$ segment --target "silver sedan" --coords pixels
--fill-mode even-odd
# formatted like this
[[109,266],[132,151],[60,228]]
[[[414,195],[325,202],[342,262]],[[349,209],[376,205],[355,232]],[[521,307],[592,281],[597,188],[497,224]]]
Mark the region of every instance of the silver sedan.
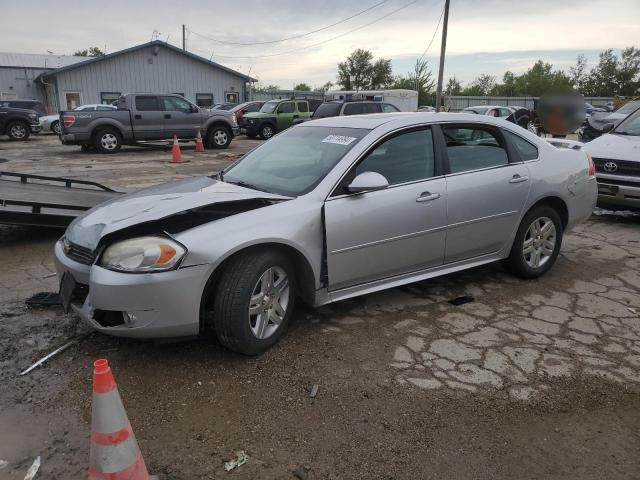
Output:
[[594,164],[584,151],[557,148],[505,120],[470,114],[428,113],[398,113],[330,118],[304,123],[279,134],[215,176],[192,178],[139,191],[101,205],[77,218],[54,248],[63,301],[95,329],[111,335],[144,338],[188,337],[212,331],[231,350],[256,355],[273,345],[285,332],[297,300],[317,306],[505,259],[510,271],[523,278],[536,278],[550,269],[558,256],[564,232],[588,218],[595,205],[597,193]]

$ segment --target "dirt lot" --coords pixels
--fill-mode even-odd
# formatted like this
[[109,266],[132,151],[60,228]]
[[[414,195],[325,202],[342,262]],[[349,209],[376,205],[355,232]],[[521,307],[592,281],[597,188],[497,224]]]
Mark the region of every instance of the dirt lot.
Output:
[[[497,264],[339,303],[316,310],[298,307],[291,330],[279,345],[259,358],[243,358],[206,339],[164,345],[92,335],[24,378],[17,373],[70,338],[88,330],[75,318],[57,309],[28,309],[23,301],[37,291],[56,291],[51,248],[60,231],[0,226],[0,459],[9,462],[0,472],[0,479],[21,479],[36,455],[42,455],[41,479],[86,479],[91,411],[91,364],[95,358],[109,358],[128,414],[150,470],[173,480],[224,478],[264,479],[405,479],[637,479],[640,473],[640,217],[600,212],[566,236],[561,255],[553,270],[542,279],[526,282],[511,277]],[[231,150],[197,155],[187,148],[188,165],[168,165],[169,152],[128,149],[115,156],[86,155],[77,148],[60,146],[55,138],[39,136],[24,144],[0,142],[0,170],[35,172],[96,180],[126,191],[181,176],[214,172],[257,143],[243,138],[235,139]],[[229,474],[222,466],[239,448],[246,451],[250,462]],[[474,295],[475,302],[455,307],[447,301],[464,294]],[[309,398],[312,385],[319,385],[317,397]]]

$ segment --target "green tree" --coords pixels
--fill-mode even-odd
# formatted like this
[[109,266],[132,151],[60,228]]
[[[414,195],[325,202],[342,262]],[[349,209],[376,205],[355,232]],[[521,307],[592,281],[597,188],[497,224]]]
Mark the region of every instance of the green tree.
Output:
[[640,94],[640,48],[629,47],[622,50],[620,58],[618,62],[615,79],[617,84],[615,94],[628,96]]
[[448,81],[444,89],[446,96],[453,96],[460,95],[463,89],[461,82],[460,83],[454,75]]
[[572,83],[575,89],[582,92],[587,76],[587,63],[586,58],[583,54],[579,54],[576,60],[576,66],[570,67],[569,74]]
[[392,81],[392,72],[391,61],[387,59],[379,59],[373,62],[373,55],[370,51],[362,49],[357,49],[349,55],[345,61],[338,64],[338,69],[337,84],[346,90],[375,89],[386,86]]
[[294,90],[301,91],[310,91],[312,90],[310,86],[305,83],[300,83],[294,86]]
[[400,75],[394,78],[392,83],[388,84],[391,88],[406,89],[414,90],[418,91],[419,97],[418,101],[419,105],[426,105],[433,102],[433,95],[435,84],[432,72],[428,67],[428,63],[426,59],[417,59],[413,71],[408,72],[405,76]]
[[96,57],[103,56],[106,54],[98,47],[90,47],[90,48],[82,50],[77,51],[72,55],[76,56],[91,57]]
[[314,89],[314,91],[319,92],[325,92],[329,90],[334,86],[333,82],[329,81],[328,81],[320,87]]
[[616,78],[618,71],[618,59],[611,48],[600,53],[598,64],[591,70],[584,83],[582,94],[588,96],[607,96],[615,94],[618,86]]
[[496,78],[497,77],[485,74],[482,74],[472,81],[470,85],[463,90],[462,95],[473,96],[486,96],[490,94],[496,86]]
[[391,60],[382,58],[377,60],[372,64],[371,71],[371,76],[368,87],[375,90],[389,85],[393,81]]

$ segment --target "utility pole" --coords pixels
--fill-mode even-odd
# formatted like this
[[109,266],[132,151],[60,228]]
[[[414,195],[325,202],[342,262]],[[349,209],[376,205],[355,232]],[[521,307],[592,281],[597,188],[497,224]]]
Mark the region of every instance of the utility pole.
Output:
[[448,18],[450,0],[445,0],[444,20],[442,34],[441,48],[439,68],[437,88],[436,95],[436,106],[435,104],[436,111],[439,111],[441,103],[443,82],[443,75],[447,36]]
[[186,31],[185,24],[183,24],[182,27],[182,47],[183,51],[186,51]]

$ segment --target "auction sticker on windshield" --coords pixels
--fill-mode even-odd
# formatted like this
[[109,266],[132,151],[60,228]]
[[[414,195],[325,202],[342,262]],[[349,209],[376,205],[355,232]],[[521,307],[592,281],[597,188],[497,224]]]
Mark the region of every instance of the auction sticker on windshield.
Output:
[[323,142],[321,143],[327,143],[343,145],[349,145],[354,141],[357,139],[355,137],[336,135],[329,135],[321,141]]

